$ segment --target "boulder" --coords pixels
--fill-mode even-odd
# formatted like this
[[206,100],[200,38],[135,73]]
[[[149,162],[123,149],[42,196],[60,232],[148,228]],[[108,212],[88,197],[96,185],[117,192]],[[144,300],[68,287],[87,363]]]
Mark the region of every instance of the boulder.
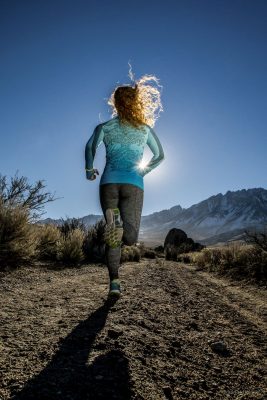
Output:
[[169,245],[178,246],[186,242],[187,238],[187,235],[183,230],[175,228],[172,228],[168,233],[165,239],[164,244],[164,250],[167,245]]
[[177,228],[172,228],[168,233],[165,239],[164,244],[164,252],[166,260],[170,260],[177,261],[178,254],[191,252],[192,251],[199,251],[205,247],[198,243],[197,243],[191,238],[188,237],[186,233],[182,230]]

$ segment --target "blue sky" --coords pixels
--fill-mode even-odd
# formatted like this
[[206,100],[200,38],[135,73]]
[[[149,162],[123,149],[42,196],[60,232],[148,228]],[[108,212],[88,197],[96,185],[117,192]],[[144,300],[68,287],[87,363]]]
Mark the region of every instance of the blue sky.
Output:
[[[62,0],[30,1],[0,0],[0,110],[0,173],[12,177],[17,170],[32,183],[40,179],[44,181],[47,190],[62,198],[46,205],[44,218],[79,217],[93,213],[101,215],[98,190],[100,180],[86,181],[84,169],[84,147],[98,122],[110,119],[111,115],[106,101],[116,84],[130,83],[128,73],[130,60],[136,79],[145,74],[155,74],[163,87],[162,100],[164,110],[154,128],[163,146],[165,158],[161,165],[144,178],[145,189],[143,215],[179,204],[183,207],[188,207],[214,194],[243,188],[266,187],[267,156],[266,112],[267,96],[267,1],[239,0],[128,1]],[[97,152],[94,166],[102,173],[105,162],[105,149],[102,143]],[[151,151],[146,147],[145,158],[152,157]]]

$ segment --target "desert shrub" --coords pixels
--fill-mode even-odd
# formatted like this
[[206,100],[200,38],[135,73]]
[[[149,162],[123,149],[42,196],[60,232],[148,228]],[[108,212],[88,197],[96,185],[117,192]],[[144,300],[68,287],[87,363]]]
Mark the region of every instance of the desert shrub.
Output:
[[127,246],[122,246],[121,251],[121,256],[120,261],[121,263],[128,262],[129,260],[129,254]]
[[210,271],[215,271],[221,274],[225,274],[231,276],[247,277],[265,281],[267,278],[267,253],[258,246],[235,243],[230,244],[219,248],[206,248],[190,257],[193,263],[204,269],[204,268]]
[[168,244],[165,247],[164,251],[165,255],[165,259],[168,260],[177,261],[178,249],[178,247],[174,245]]
[[[243,246],[238,243],[230,243],[220,249],[221,253],[221,258],[219,264],[218,271],[221,272],[226,271],[234,266],[237,266],[243,264],[244,266],[247,262],[247,257],[242,257],[242,250]],[[243,250],[247,251],[247,248]]]
[[93,226],[88,229],[85,235],[82,248],[85,256],[85,260],[91,262],[105,262],[105,248],[104,235],[105,221],[106,220],[102,219]]
[[86,232],[86,228],[85,226],[79,219],[75,218],[67,218],[65,221],[62,217],[61,219],[61,223],[58,228],[59,228],[60,231],[66,238],[70,232],[76,230],[76,229],[80,229],[81,231]]
[[131,247],[132,246],[123,245],[121,249],[121,257],[120,262],[122,263],[130,261],[132,261],[133,257],[133,253]]
[[187,253],[193,250],[193,247],[194,243],[192,240],[193,244],[188,242],[183,243],[179,245],[177,250],[177,254]]
[[97,244],[102,245],[104,242],[104,235],[105,227],[106,223],[104,219],[99,220],[94,226],[94,231],[95,239]]
[[198,267],[202,268],[206,267],[210,260],[210,252],[207,250],[209,249],[205,249],[200,252],[194,255],[192,258],[193,263],[197,265]]
[[131,261],[139,262],[140,260],[140,252],[139,248],[134,245],[131,246],[123,245],[121,251],[121,260],[120,258],[121,263]]
[[177,261],[183,263],[187,264],[191,263],[191,256],[190,258],[189,254],[181,254],[177,257]]
[[[164,251],[166,261],[167,260],[177,261],[181,262],[190,263],[191,261],[191,255],[185,256],[185,254],[202,251],[201,250],[205,247],[197,243],[195,243],[191,238],[187,238],[187,242],[182,243],[179,245],[169,244],[169,243],[165,246]],[[209,258],[215,257],[215,253],[214,255],[209,254]]]
[[247,246],[243,245],[245,246],[241,246],[239,250],[235,255],[234,263],[238,265],[251,265],[260,264],[265,261],[264,260],[264,251],[262,251],[259,247],[252,245]]
[[210,269],[215,269],[220,265],[222,258],[222,253],[221,249],[214,248],[216,249],[210,249]]
[[93,261],[93,242],[94,228],[89,228],[85,235],[82,247],[85,258],[85,260],[89,261]]
[[164,252],[164,247],[161,245],[157,246],[153,249],[157,252],[162,253]]
[[133,259],[134,254],[133,251],[132,246],[128,246],[127,251],[128,257],[128,261],[132,261]]
[[133,246],[133,261],[135,261],[139,262],[141,257],[141,254],[139,248],[135,246]]
[[248,244],[253,244],[254,246],[255,247],[267,252],[267,226],[266,226],[260,231],[245,231],[245,239]]
[[44,204],[58,199],[55,198],[48,192],[43,193],[42,191],[45,187],[42,180],[37,181],[34,185],[29,183],[27,177],[21,176],[20,178],[18,175],[18,171],[16,171],[15,176],[10,178],[10,182],[7,182],[7,177],[1,174],[0,175],[0,197],[3,204],[13,207],[17,206],[18,207],[27,208],[29,212],[28,219],[30,222],[40,217],[43,213]]
[[154,259],[156,258],[156,254],[154,250],[153,249],[145,248],[143,257],[145,258]]
[[57,226],[50,224],[47,224],[38,226],[37,234],[39,238],[37,248],[38,254],[38,258],[42,260],[49,260],[53,261],[57,260],[58,256],[59,247],[61,238],[61,233]]
[[233,267],[237,270],[240,275],[247,276],[254,278],[258,280],[267,280],[267,253],[260,247],[256,245],[242,245],[236,253],[235,258],[233,263]]
[[140,259],[141,257],[153,259],[156,258],[156,254],[155,250],[154,250],[150,248],[145,246],[143,241],[138,244],[138,248],[140,253]]
[[200,252],[195,254],[194,261],[196,263],[198,267],[202,268],[205,267],[210,271],[212,271],[216,269],[220,263],[221,257],[221,250],[217,248],[205,248]]
[[145,249],[145,246],[143,241],[142,241],[138,243],[138,247],[140,252],[140,256],[143,257]]
[[31,264],[36,256],[36,248],[38,241],[34,230],[32,224],[29,223],[29,208],[18,205],[12,205],[5,203],[0,197],[0,268],[12,267],[12,268],[21,266],[25,264]]
[[72,230],[66,235],[62,235],[59,244],[58,255],[58,259],[66,264],[71,264],[76,265],[83,261],[84,259],[83,248],[82,250],[85,233],[78,228],[77,228]]
[[221,254],[221,260],[220,264],[223,266],[228,267],[234,264],[235,256],[236,258],[235,250],[232,248],[230,247],[224,248]]

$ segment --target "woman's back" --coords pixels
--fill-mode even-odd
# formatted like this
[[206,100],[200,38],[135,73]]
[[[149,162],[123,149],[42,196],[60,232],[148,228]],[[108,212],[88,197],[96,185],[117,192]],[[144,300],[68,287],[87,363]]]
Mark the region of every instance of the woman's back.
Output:
[[103,141],[106,147],[106,168],[110,170],[132,172],[137,172],[137,168],[141,161],[143,156],[144,148],[148,138],[148,131],[147,127],[143,126],[143,130],[130,126],[124,125],[120,123],[118,117],[116,117],[102,126],[104,133]]
[[[163,149],[153,129],[148,125],[144,124],[138,128],[128,124],[121,123],[119,117],[117,116],[97,126],[92,136],[88,142],[87,162],[89,163],[90,153],[91,147],[93,156],[97,148],[102,142],[105,144],[106,152],[106,164],[100,181],[100,185],[106,183],[131,183],[136,185],[143,189],[143,176],[157,166],[161,162],[164,157]],[[143,157],[144,149],[146,144],[148,144],[154,156],[145,168],[139,167]]]

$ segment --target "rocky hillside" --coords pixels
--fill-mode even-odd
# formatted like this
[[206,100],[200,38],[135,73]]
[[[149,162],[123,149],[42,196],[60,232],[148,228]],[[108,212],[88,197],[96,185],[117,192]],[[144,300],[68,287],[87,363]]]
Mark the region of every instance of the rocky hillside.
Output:
[[[168,232],[172,228],[178,228],[183,230],[196,241],[201,241],[206,244],[210,244],[235,239],[240,237],[246,228],[262,228],[267,225],[267,190],[262,188],[246,189],[233,192],[229,191],[224,195],[220,193],[188,208],[183,208],[179,205],[142,217],[139,238],[140,241],[144,241],[145,243],[162,244]],[[92,225],[103,217],[100,215],[89,215],[82,218],[86,225]],[[51,222],[51,219],[43,220],[44,223]]]
[[224,195],[220,193],[192,206],[187,209],[183,209],[179,206],[172,207],[170,210],[166,210],[143,217],[140,235],[141,240],[148,238],[156,240],[160,240],[165,237],[167,233],[170,229],[175,227],[183,230],[195,240],[201,240],[204,242],[211,242],[213,237],[217,241],[225,241],[238,236],[247,228],[261,228],[267,224],[267,190],[260,188],[256,189],[241,190],[233,192],[229,191]]

